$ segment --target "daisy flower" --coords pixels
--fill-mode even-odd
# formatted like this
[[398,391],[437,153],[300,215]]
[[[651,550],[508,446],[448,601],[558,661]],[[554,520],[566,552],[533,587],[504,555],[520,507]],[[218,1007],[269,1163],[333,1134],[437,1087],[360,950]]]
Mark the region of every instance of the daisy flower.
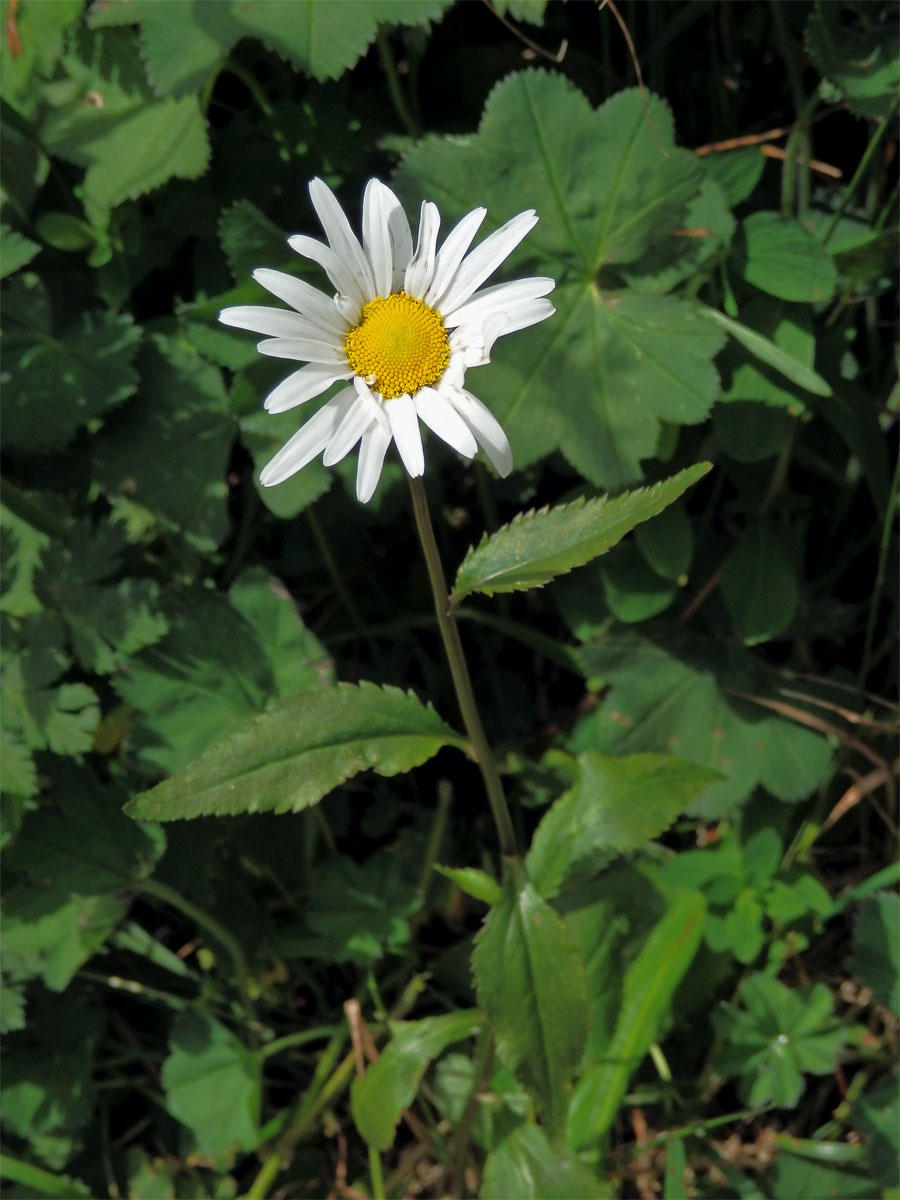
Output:
[[523,211],[470,250],[487,210],[479,207],[462,218],[437,249],[440,215],[434,203],[423,202],[415,248],[407,219],[395,194],[379,180],[371,178],[364,191],[361,244],[333,193],[323,181],[314,178],[309,186],[310,196],[328,244],[300,234],[289,238],[290,247],[323,268],[337,294],[330,297],[297,277],[271,269],[256,269],[252,277],[291,309],[242,305],[221,311],[220,322],[267,336],[257,347],[264,355],[307,363],[284,379],[265,399],[265,409],[276,414],[307,403],[338,382],[347,383],[292,436],[259,475],[264,486],[283,482],[322,452],[326,467],[340,461],[359,443],[356,495],[361,502],[369,501],[378,482],[387,450],[392,440],[410,477],[424,472],[424,454],[419,421],[468,459],[481,446],[502,477],[513,469],[509,439],[487,407],[463,387],[467,368],[487,364],[495,338],[540,322],[556,311],[545,297],[555,287],[553,279],[537,277],[481,287],[537,222],[534,210]]

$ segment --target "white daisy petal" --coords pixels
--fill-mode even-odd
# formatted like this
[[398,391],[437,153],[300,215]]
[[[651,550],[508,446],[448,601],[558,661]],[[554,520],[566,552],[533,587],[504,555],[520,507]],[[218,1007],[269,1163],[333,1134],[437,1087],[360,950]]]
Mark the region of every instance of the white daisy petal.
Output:
[[394,264],[390,233],[389,215],[393,207],[399,207],[399,202],[390,189],[379,180],[372,178],[368,183],[364,192],[362,219],[363,245],[372,269],[375,296],[388,296],[393,289],[393,278]]
[[440,225],[440,215],[436,205],[430,202],[422,202],[418,238],[415,252],[405,272],[404,290],[416,299],[422,299],[431,282],[435,265],[435,248]]
[[534,210],[527,210],[513,218],[487,238],[464,259],[451,285],[440,299],[439,306],[441,313],[446,317],[450,317],[456,309],[468,300],[481,285],[507,257],[538,221]]
[[[331,247],[305,235],[298,234],[289,238],[288,243],[295,252],[317,263],[325,271],[336,290],[361,307],[369,297],[363,290],[355,271]],[[350,318],[352,323],[358,319],[358,308],[357,315]]]
[[373,494],[379,480],[386,452],[391,440],[391,434],[379,424],[373,424],[362,438],[358,461],[356,489],[358,501],[366,504]]
[[349,387],[327,402],[285,445],[266,465],[260,473],[260,482],[265,486],[273,486],[282,482],[306,465],[323,450],[348,410],[356,401],[355,392]]
[[303,280],[283,272],[260,267],[252,272],[253,278],[264,288],[312,321],[339,336],[346,334],[350,323],[340,315],[333,299]]
[[330,467],[345,457],[375,421],[363,402],[357,397],[355,402],[347,413],[329,441],[323,457],[323,465]]
[[448,235],[436,256],[433,279],[423,298],[427,304],[434,305],[449,285],[457,269],[462,261],[487,213],[487,208],[478,208],[463,217]]
[[461,388],[441,388],[441,393],[451,403],[470,429],[501,477],[506,477],[512,470],[513,462],[510,444],[500,424],[483,403],[470,393]]
[[335,382],[352,378],[352,372],[348,370],[343,372],[338,371],[331,365],[312,363],[294,372],[274,388],[266,397],[264,407],[269,413],[278,413],[286,411],[318,396]]
[[392,202],[388,214],[388,225],[393,261],[392,291],[400,290],[404,282],[406,269],[413,255],[413,241],[408,219],[401,205],[390,189],[386,189],[390,194]]
[[459,326],[471,320],[476,321],[484,318],[494,312],[510,313],[519,303],[532,300],[546,295],[555,288],[555,281],[547,277],[533,277],[494,285],[480,290],[466,303],[455,309],[452,315],[445,316],[445,323],[448,328]]
[[362,292],[371,298],[375,294],[371,266],[351,227],[343,210],[330,188],[321,179],[315,178],[309,183],[309,194],[330,245],[337,256],[353,269]]
[[421,388],[414,398],[415,407],[420,420],[446,443],[461,454],[468,458],[473,457],[477,451],[477,444],[472,432],[453,407],[439,392],[432,388]]
[[346,352],[344,347],[322,341],[292,337],[276,337],[259,342],[256,350],[269,357],[321,363],[332,363],[343,367],[347,366]]
[[409,395],[402,395],[384,402],[384,408],[389,420],[393,437],[407,472],[412,477],[422,476],[424,470],[424,453],[415,406]]
[[304,337],[318,339],[322,337],[322,329],[296,312],[260,306],[235,306],[221,311],[218,318],[221,323],[229,326],[275,337]]
[[469,323],[454,330],[450,336],[451,350],[460,354],[466,367],[475,367],[485,365],[490,362],[490,356],[493,345],[497,338],[507,332],[508,318],[504,313],[494,313],[486,318],[483,322]]

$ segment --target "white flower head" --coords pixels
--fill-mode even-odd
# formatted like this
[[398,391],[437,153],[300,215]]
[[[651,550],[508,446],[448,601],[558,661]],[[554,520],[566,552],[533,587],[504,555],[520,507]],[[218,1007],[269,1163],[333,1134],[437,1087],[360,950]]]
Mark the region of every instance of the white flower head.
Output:
[[276,414],[308,402],[339,381],[348,382],[310,418],[263,469],[259,480],[268,487],[284,481],[322,452],[325,466],[334,465],[360,443],[356,488],[359,501],[368,502],[378,482],[387,449],[393,440],[410,477],[424,472],[424,454],[419,421],[468,459],[481,446],[502,477],[512,470],[512,453],[506,434],[487,407],[463,387],[467,368],[487,364],[495,339],[545,320],[556,311],[546,296],[555,286],[551,278],[534,277],[487,287],[481,287],[538,221],[533,209],[521,213],[469,250],[487,210],[479,207],[462,218],[437,249],[440,215],[434,203],[422,203],[417,243],[414,248],[409,224],[395,193],[375,178],[364,189],[361,244],[332,191],[318,178],[309,183],[310,197],[326,235],[327,245],[301,234],[288,239],[293,250],[321,265],[337,292],[332,298],[295,276],[261,267],[252,274],[263,287],[290,306],[290,310],[256,306],[237,306],[221,311],[220,322],[267,335],[257,346],[261,354],[308,363],[288,376],[265,399],[265,409]]

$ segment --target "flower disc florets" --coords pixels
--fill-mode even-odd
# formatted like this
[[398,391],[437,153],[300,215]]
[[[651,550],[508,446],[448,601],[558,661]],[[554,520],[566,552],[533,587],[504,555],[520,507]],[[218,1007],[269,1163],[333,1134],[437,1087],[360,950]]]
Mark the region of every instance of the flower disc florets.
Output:
[[450,360],[449,338],[440,314],[433,308],[401,290],[387,297],[378,297],[363,306],[361,322],[347,334],[345,341],[348,362],[355,374],[363,378],[386,400],[405,394],[414,395],[423,387],[431,386],[439,381]]

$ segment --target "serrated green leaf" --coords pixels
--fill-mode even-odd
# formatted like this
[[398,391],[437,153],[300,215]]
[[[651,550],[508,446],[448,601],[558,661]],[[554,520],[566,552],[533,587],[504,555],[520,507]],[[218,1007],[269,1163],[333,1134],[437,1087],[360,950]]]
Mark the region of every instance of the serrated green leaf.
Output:
[[896,97],[900,78],[900,56],[897,51],[898,31],[896,12],[889,5],[879,10],[867,10],[865,20],[853,20],[851,6],[818,3],[808,15],[804,39],[805,48],[820,71],[842,91],[851,109],[858,115],[871,118],[886,118]]
[[642,752],[670,752],[718,771],[727,778],[711,785],[687,811],[708,816],[730,812],[760,784],[782,800],[791,801],[807,796],[823,779],[833,755],[827,741],[803,726],[769,712],[748,700],[753,694],[765,699],[775,694],[779,676],[765,670],[746,652],[674,628],[660,629],[655,640],[635,635],[610,634],[581,651],[585,667],[589,674],[603,678],[611,687],[597,710],[581,722],[571,742],[576,751],[592,748],[614,755]]
[[492,594],[538,587],[605,552],[640,522],[658,514],[710,469],[710,464],[702,463],[685,470],[665,481],[617,496],[575,501],[568,504],[522,514],[494,534],[485,537],[476,549],[470,550],[459,570],[450,603],[455,605],[474,590]]
[[881,892],[862,901],[854,928],[853,952],[849,966],[865,986],[870,988],[877,1002],[884,1005],[900,1017],[900,920],[900,900],[895,893]]
[[97,438],[94,465],[95,477],[109,495],[121,494],[157,514],[171,527],[183,533],[202,549],[211,549],[224,536],[228,528],[225,473],[236,427],[229,414],[228,397],[219,370],[169,337],[154,336],[140,360],[142,384],[140,394]]
[[555,896],[581,867],[597,873],[612,856],[641,848],[667,828],[689,801],[722,776],[708,768],[659,755],[637,755],[622,759],[607,758],[590,751],[578,757],[579,777],[574,787],[557,800],[545,814],[536,831],[526,859],[526,869],[537,891],[546,899]]
[[236,1147],[245,1151],[253,1150],[260,1142],[259,1113],[261,1089],[261,1059],[220,1023],[204,1012],[179,1013],[173,1024],[170,1052],[162,1066],[162,1079],[166,1094],[166,1107],[172,1116],[190,1129],[194,1135],[198,1152],[205,1155],[218,1155]]
[[[805,338],[806,362],[798,356],[796,341],[789,338],[791,328],[786,328],[779,339],[781,323],[778,319],[779,307],[771,305],[771,301],[753,300],[744,311],[745,322],[749,313],[758,313],[761,325],[771,323],[774,340],[759,329],[733,319],[717,310],[700,305],[697,312],[723,329],[761,362],[772,368],[790,382],[818,396],[831,396],[831,386],[811,368],[815,342],[811,337]],[[760,385],[755,388],[745,381],[740,384],[741,391],[727,397],[733,399],[747,398],[768,399],[772,393],[771,383],[763,396],[755,394]],[[785,335],[789,335],[788,345],[782,346]]]
[[736,245],[736,253],[740,269],[746,281],[777,298],[790,301],[822,302],[828,300],[833,294],[837,279],[837,272],[833,259],[817,240],[797,221],[772,212],[755,212],[745,219],[742,225],[742,234]]
[[368,1067],[365,1074],[356,1078],[351,1086],[351,1111],[358,1131],[368,1144],[383,1152],[391,1148],[402,1112],[412,1103],[428,1065],[450,1045],[475,1035],[482,1029],[482,1016],[477,1010],[463,1010],[412,1022],[393,1022],[391,1026],[392,1037],[376,1062]]
[[133,364],[141,337],[141,329],[126,315],[106,314],[99,316],[82,314],[78,324],[60,333],[51,329],[49,308],[41,285],[34,275],[14,280],[5,295],[4,359],[13,378],[2,390],[4,439],[8,447],[28,452],[63,447],[82,426],[130,396],[136,390],[137,376]]
[[[50,648],[34,645],[19,655],[7,655],[2,666],[3,728],[20,733],[25,745],[34,750],[48,749],[60,755],[74,755],[88,751],[91,747],[100,712],[96,694],[85,684],[73,683],[54,686],[70,664],[66,658]],[[13,751],[12,770],[16,770],[16,757]]]
[[5,728],[0,735],[2,750],[0,754],[0,792],[7,796],[15,796],[27,798],[36,795],[39,789],[36,766],[30,751],[17,735]]
[[19,270],[34,258],[41,248],[39,245],[4,223],[0,223],[0,279],[5,278]]
[[574,1092],[566,1128],[566,1144],[576,1149],[604,1136],[612,1124],[627,1088],[630,1077],[658,1036],[661,1024],[676,988],[690,966],[701,940],[706,906],[705,899],[697,892],[683,891],[675,894],[665,915],[652,931],[625,974],[620,1013],[614,1034],[602,1060],[589,1068],[580,1078]]
[[635,90],[619,92],[594,113],[585,97],[561,76],[533,69],[507,77],[489,96],[477,135],[466,139],[425,137],[405,155],[397,181],[410,198],[428,195],[452,218],[465,212],[458,181],[463,177],[497,223],[528,205],[536,207],[540,221],[524,248],[558,280],[553,299],[558,314],[528,335],[498,345],[474,389],[488,402],[509,434],[517,466],[525,466],[559,447],[579,473],[599,486],[619,488],[641,478],[640,460],[655,453],[662,419],[688,424],[705,418],[718,391],[718,378],[711,361],[723,339],[687,302],[672,297],[621,290],[621,278],[612,265],[627,265],[636,276],[652,270],[657,281],[686,251],[670,233],[683,224],[687,205],[703,183],[699,160],[675,147],[670,112],[658,98]]
[[746,644],[751,645],[774,638],[788,628],[796,612],[799,594],[796,572],[779,539],[762,525],[756,525],[725,559],[720,580],[722,595],[737,632]]
[[41,82],[51,77],[63,48],[65,30],[76,21],[83,11],[81,0],[43,0],[38,4],[23,5],[8,18],[4,7],[4,21],[9,20],[18,34],[18,45],[14,47],[13,38],[7,33],[1,41],[3,98],[15,104],[24,116],[32,116],[41,106]]
[[204,5],[202,18],[191,0],[170,0],[163,12],[156,0],[110,0],[100,9],[95,9],[91,19],[94,26],[137,22],[141,23],[143,52],[150,80],[158,93],[181,95],[198,90],[240,38],[256,37],[303,72],[319,79],[335,78],[355,64],[374,38],[378,24],[425,24],[440,17],[450,0],[354,0],[353,4],[323,5],[314,0],[225,0],[210,7]]
[[501,899],[502,893],[500,886],[494,878],[478,868],[470,867],[450,867],[439,864],[435,864],[433,869],[454,883],[467,894],[488,904],[495,904]]
[[575,1196],[581,1200],[609,1200],[613,1193],[609,1185],[600,1180],[571,1151],[552,1149],[541,1127],[523,1123],[507,1134],[489,1154],[485,1163],[480,1194],[481,1200],[509,1200],[510,1196],[522,1200],[571,1200]]
[[501,1059],[530,1090],[554,1140],[559,1136],[567,1107],[569,1086],[587,1037],[588,1009],[585,970],[561,917],[541,899],[520,868],[513,868],[505,881],[502,900],[492,908],[477,939],[472,963],[478,997],[491,1025]]
[[132,800],[125,810],[136,819],[165,821],[214,814],[220,815],[259,811],[296,812],[312,804],[361,770],[372,769],[388,777],[424,763],[444,745],[465,745],[430,707],[423,706],[413,693],[363,682],[358,686],[345,683],[296,696],[272,708],[205,753],[188,768]]
[[221,216],[218,229],[221,244],[234,280],[239,284],[245,281],[254,268],[266,263],[279,262],[284,258],[288,235],[277,226],[249,200],[243,199],[234,202]]
[[389,854],[375,853],[362,865],[342,856],[331,857],[316,873],[315,884],[305,911],[306,922],[318,939],[318,943],[310,941],[306,949],[310,956],[318,955],[325,962],[350,962],[369,968],[386,954],[403,954],[408,950],[410,939],[409,918],[422,907],[422,896],[417,886],[404,876],[400,862]]

